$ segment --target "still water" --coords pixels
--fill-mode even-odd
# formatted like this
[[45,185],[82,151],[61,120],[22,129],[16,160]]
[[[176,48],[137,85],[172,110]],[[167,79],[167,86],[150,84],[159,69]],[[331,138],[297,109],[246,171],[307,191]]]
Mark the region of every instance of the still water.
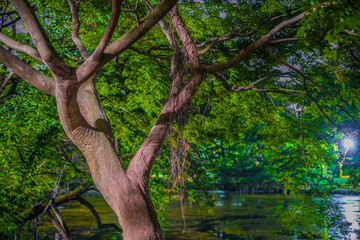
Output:
[[[278,194],[268,195],[257,195],[234,193],[228,193],[222,192],[214,207],[201,206],[189,200],[185,200],[185,229],[180,207],[178,200],[174,200],[166,204],[167,216],[167,224],[164,232],[166,239],[173,240],[181,240],[190,239],[194,240],[239,239],[324,239],[316,235],[310,236],[299,234],[295,234],[293,229],[287,229],[287,217],[286,212],[290,209],[297,203],[297,199]],[[75,239],[121,239],[120,235],[111,229],[98,230],[93,216],[87,208],[74,201],[61,207],[60,210]],[[356,235],[360,229],[359,222],[360,200],[360,196],[335,195],[332,197],[335,202],[339,203],[340,209],[344,216],[344,220],[348,222],[347,228],[351,231],[345,236],[337,237],[332,239],[349,239],[351,240],[360,239],[360,235]],[[96,194],[87,196],[87,200],[92,203],[98,212],[103,223],[116,223],[116,217],[101,196]],[[39,239],[53,239],[56,232],[50,223],[44,222],[39,225],[38,231],[39,233]]]

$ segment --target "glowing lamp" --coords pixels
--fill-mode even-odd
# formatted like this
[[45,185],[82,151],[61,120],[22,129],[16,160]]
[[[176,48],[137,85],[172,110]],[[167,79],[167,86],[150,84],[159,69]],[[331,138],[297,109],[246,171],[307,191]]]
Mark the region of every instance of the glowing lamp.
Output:
[[343,146],[347,149],[352,148],[354,146],[354,142],[352,140],[347,138],[348,139],[344,139],[343,144]]

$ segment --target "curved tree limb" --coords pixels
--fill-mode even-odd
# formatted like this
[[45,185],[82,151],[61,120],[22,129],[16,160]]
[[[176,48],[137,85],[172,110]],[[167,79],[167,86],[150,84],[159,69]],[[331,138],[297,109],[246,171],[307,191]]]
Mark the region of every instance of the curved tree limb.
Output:
[[24,80],[31,85],[43,92],[47,94],[55,97],[55,81],[52,79],[42,74],[27,64],[26,64],[8,51],[0,46],[0,61],[10,68],[18,75]]
[[216,43],[223,41],[224,41],[237,37],[246,37],[251,35],[257,31],[254,30],[247,33],[236,33],[226,34],[222,36],[217,38],[213,38],[209,40],[202,43],[196,45],[198,49],[199,48],[200,48],[208,44],[209,44],[206,48],[200,51],[199,50],[199,55],[202,55],[206,53],[212,48],[214,47]]
[[122,232],[122,229],[117,225],[113,223],[109,224],[103,224],[99,215],[93,205],[89,202],[80,196],[76,196],[76,200],[77,200],[83,205],[87,207],[92,213],[95,218],[97,225],[98,228],[100,229],[109,228],[113,228],[119,232]]
[[[282,64],[295,72],[300,75],[303,79],[308,81],[315,85],[318,89],[326,95],[330,100],[334,100],[334,98],[320,86],[315,82],[304,74],[299,70],[287,63],[279,59],[271,50],[267,45],[267,50],[272,57],[278,62]],[[359,124],[353,116],[343,107],[339,104],[337,102],[336,106],[345,113],[345,114],[349,116],[351,120],[355,123],[355,124],[360,130],[360,126]]]
[[47,210],[46,213],[49,219],[61,235],[64,240],[71,240],[71,237],[69,236],[68,235],[64,229],[59,224],[51,213],[50,210]]
[[[51,208],[54,212],[61,226],[66,234],[67,237],[71,240],[72,238],[71,233],[64,220],[57,208],[58,207],[54,206],[51,202],[50,206]],[[51,213],[49,212],[51,211],[47,211],[47,214]]]
[[0,96],[1,94],[5,88],[7,84],[11,78],[15,73],[13,72],[11,72],[5,79],[0,88]]
[[226,82],[226,79],[222,74],[218,73],[213,73],[213,75],[220,79],[221,82],[225,89],[229,90],[230,91],[238,92],[243,91],[247,91],[254,88],[256,86],[254,85],[260,84],[260,83],[269,79],[281,75],[279,74],[272,74],[266,77],[262,78],[259,79],[253,82],[249,85],[245,87],[231,86]]
[[225,41],[236,37],[246,37],[251,35],[255,33],[256,31],[257,30],[252,30],[252,31],[245,33],[237,32],[223,35],[223,36],[213,38],[203,42],[196,45],[198,47],[196,48],[201,48],[207,45],[207,44],[211,44],[215,42]]
[[112,37],[114,31],[119,19],[121,11],[121,8],[122,0],[112,0],[112,10],[109,22],[105,30],[105,32],[103,36],[98,45],[90,57],[92,61],[98,61],[100,57],[110,41]]
[[269,42],[272,36],[283,28],[296,22],[297,22],[304,17],[306,13],[304,12],[303,12],[287,20],[285,20],[280,23],[272,29],[264,36],[247,47],[242,49],[237,56],[236,56],[232,59],[226,62],[216,64],[205,67],[208,73],[212,73],[220,71],[234,67],[253,52],[259,48],[263,46]]
[[76,70],[77,80],[80,84],[85,81],[96,72],[99,68],[112,59],[127,49],[140,38],[152,28],[156,23],[163,18],[178,1],[179,0],[164,0],[149,14],[144,18],[140,21],[142,22],[140,26],[135,26],[130,30],[106,47],[103,53],[98,59],[99,60],[94,60],[90,57]]
[[72,34],[71,34],[73,42],[74,42],[78,49],[79,49],[80,53],[84,59],[85,60],[90,56],[84,45],[81,40],[79,36],[79,32],[80,24],[78,17],[78,12],[81,1],[82,0],[76,0],[74,4],[73,1],[74,0],[68,0],[68,3],[70,8],[72,19],[73,25],[72,30]]
[[226,79],[222,74],[218,73],[213,73],[213,75],[217,77],[221,82],[225,89],[234,92],[248,91],[251,90],[261,92],[274,92],[292,95],[299,95],[295,93],[300,91],[282,88],[255,88],[256,85],[273,77],[279,76],[283,74],[273,74],[263,78],[261,78],[253,82],[249,85],[247,86],[243,86],[239,87],[235,85],[233,86],[229,85],[226,80]]
[[38,61],[42,63],[43,63],[43,61],[38,51],[35,49],[29,46],[13,40],[4,34],[0,32],[0,41],[4,43],[6,45],[11,48],[19,51],[25,53],[33,58]]
[[47,35],[38,20],[33,10],[27,1],[23,0],[10,0],[20,15],[25,24],[28,29],[32,39],[34,42],[39,52],[41,57],[50,70],[56,75],[70,75],[72,71],[70,67],[62,60],[52,45]]
[[[54,199],[52,203],[54,206],[58,206],[68,202],[72,200],[75,200],[78,195],[80,196],[91,189],[92,186],[87,182],[85,183],[74,190],[70,192],[58,197]],[[31,220],[35,218],[42,213],[43,213],[48,203],[49,202],[44,202],[46,203],[36,205],[34,206],[29,210],[25,212],[23,214],[28,216],[20,221],[22,222],[17,222],[19,223]]]
[[[180,16],[176,7],[169,12],[173,24],[184,46],[180,49],[187,58],[186,62],[190,63],[192,66],[190,80],[178,94],[170,94],[168,101],[163,108],[150,132],[131,161],[127,171],[129,178],[134,182],[138,182],[143,188],[147,184],[152,166],[157,156],[166,137],[172,123],[178,115],[186,106],[192,97],[196,92],[198,87],[205,76],[204,70],[200,66],[199,60],[196,47],[186,26]],[[172,61],[172,63],[177,63],[177,61]]]

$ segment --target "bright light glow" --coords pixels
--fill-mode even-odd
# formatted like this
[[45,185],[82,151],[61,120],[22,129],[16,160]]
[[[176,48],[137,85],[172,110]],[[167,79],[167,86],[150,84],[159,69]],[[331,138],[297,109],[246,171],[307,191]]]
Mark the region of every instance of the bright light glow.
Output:
[[346,149],[352,148],[354,146],[354,142],[350,139],[344,139],[343,144]]

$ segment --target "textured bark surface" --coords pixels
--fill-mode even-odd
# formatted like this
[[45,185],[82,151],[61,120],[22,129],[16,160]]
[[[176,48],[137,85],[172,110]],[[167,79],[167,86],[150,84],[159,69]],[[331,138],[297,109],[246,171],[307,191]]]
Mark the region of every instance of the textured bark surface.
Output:
[[132,180],[139,179],[130,174],[126,174],[116,153],[114,139],[109,122],[99,102],[93,81],[89,80],[80,86],[69,84],[75,81],[60,79],[56,79],[57,84],[56,89],[56,97],[59,115],[65,131],[70,138],[74,143],[83,153],[87,161],[94,183],[117,216],[120,224],[122,226],[125,239],[163,239],[162,234],[154,206],[151,200],[147,183],[140,183]]

